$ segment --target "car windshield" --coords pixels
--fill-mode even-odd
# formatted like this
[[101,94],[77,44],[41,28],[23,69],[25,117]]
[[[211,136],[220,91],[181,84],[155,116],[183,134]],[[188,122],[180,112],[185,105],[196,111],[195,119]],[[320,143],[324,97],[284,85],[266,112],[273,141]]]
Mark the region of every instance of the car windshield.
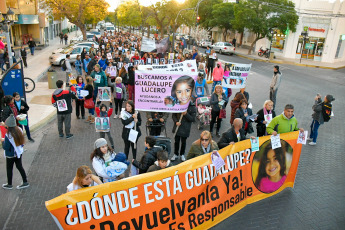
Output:
[[232,46],[232,44],[230,43],[226,43],[228,42],[224,43],[224,46]]
[[114,27],[106,27],[106,30],[114,30]]
[[96,35],[100,35],[101,33],[100,32],[92,31],[93,32],[89,32]]
[[93,34],[89,34],[88,33],[87,38],[93,38],[94,35]]
[[70,53],[73,49],[72,47],[67,47],[63,49],[60,53],[66,54]]

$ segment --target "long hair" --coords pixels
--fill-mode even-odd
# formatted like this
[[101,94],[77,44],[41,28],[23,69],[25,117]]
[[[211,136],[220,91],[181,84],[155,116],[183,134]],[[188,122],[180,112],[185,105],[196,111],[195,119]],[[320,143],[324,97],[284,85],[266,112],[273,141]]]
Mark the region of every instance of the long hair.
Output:
[[78,186],[83,187],[82,181],[87,175],[92,174],[92,171],[88,166],[84,165],[82,166],[80,166],[77,170],[76,175],[73,181],[73,184],[77,184]]
[[237,102],[239,102],[243,99],[245,99],[245,96],[240,92],[238,92],[235,96],[233,100]]
[[79,79],[81,78],[82,79],[82,83],[84,83],[83,77],[79,75],[78,75],[76,79],[77,84],[79,84]]
[[[216,85],[214,89],[214,92],[212,93],[219,95],[217,96],[221,96],[223,93],[223,89],[221,85]],[[218,94],[216,93],[216,89],[220,87],[221,89],[221,90],[220,94]]]
[[[260,160],[257,177],[255,181],[255,186],[258,188],[260,184],[262,178],[263,178],[268,176],[266,172],[267,159],[267,155],[270,150],[272,150],[272,146],[271,141],[270,139],[269,142],[266,146],[264,150],[263,154]],[[282,142],[282,146],[273,150],[275,152],[275,156],[279,163],[281,168],[280,171],[280,175],[283,176],[285,175],[286,167],[286,166],[285,146]]]
[[7,134],[14,139],[14,141],[17,147],[18,146],[23,145],[25,143],[24,138],[24,136],[22,132],[19,127],[15,126],[16,127],[8,127],[8,129]]
[[93,78],[89,76],[87,76],[86,79],[86,84],[89,85],[93,86]]
[[200,145],[201,143],[201,139],[204,137],[202,136],[207,136],[210,142],[209,143],[212,147],[212,136],[210,132],[206,130],[205,130],[203,131],[202,131],[200,135],[200,140],[199,138],[200,141]]
[[135,106],[133,101],[131,100],[129,100],[125,103],[128,104],[132,107],[132,111],[130,112],[131,111],[126,111],[132,114],[136,113],[135,112]]
[[[95,150],[91,153],[90,158],[91,162],[95,156],[96,157],[97,157],[103,160],[104,162],[103,152],[99,149],[101,148],[96,148],[98,149],[93,149]],[[109,145],[108,148],[108,152],[111,152],[112,154],[113,150]]]
[[178,85],[178,84],[183,83],[187,83],[187,84],[191,89],[192,92],[194,89],[194,87],[195,83],[193,78],[189,76],[185,75],[180,77],[174,82],[171,92],[171,97],[172,95],[175,99],[176,97],[176,89]]

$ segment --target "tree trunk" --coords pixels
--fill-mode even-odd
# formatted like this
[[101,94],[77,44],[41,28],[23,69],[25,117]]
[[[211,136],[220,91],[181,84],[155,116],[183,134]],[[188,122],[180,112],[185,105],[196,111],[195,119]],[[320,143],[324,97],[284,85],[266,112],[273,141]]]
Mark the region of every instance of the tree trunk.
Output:
[[243,33],[245,32],[241,32],[240,39],[240,46],[242,46],[243,40]]
[[150,37],[150,25],[148,25],[147,28],[148,29],[147,36]]
[[83,25],[79,26],[79,27],[81,31],[83,36],[83,40],[86,41],[87,39],[86,33],[86,29],[85,25],[81,24]]
[[248,52],[248,55],[250,55],[252,50],[254,46],[257,41],[263,38],[264,37],[259,37],[257,36],[256,38],[252,43]]
[[160,34],[161,32],[160,36],[162,40],[164,37],[164,30],[163,25],[160,25]]

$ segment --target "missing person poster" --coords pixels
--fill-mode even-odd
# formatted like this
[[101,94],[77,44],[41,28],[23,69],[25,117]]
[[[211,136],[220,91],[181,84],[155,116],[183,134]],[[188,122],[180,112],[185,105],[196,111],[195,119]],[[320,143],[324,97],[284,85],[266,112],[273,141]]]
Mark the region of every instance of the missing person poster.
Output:
[[259,141],[260,145],[259,151],[253,152],[251,148],[250,140],[245,140],[217,151],[225,163],[218,171],[212,163],[211,153],[205,154],[169,168],[91,187],[79,189],[62,195],[46,202],[46,206],[60,229],[70,230],[79,229],[93,229],[97,230],[118,229],[209,229],[248,205],[277,194],[288,187],[293,187],[300,157],[302,145],[297,143],[298,132],[281,134],[281,148],[272,150],[269,136],[261,137]]
[[110,130],[110,124],[109,117],[96,117],[95,120],[95,126],[96,132],[109,132]]
[[223,87],[228,88],[245,88],[246,83],[251,67],[252,64],[229,63],[228,63],[225,64],[224,73],[225,73],[223,78],[222,85]]
[[189,72],[196,73],[197,71],[197,65],[195,60],[188,60],[183,62],[177,63],[173,63],[158,65],[140,65],[138,66],[138,70],[149,70],[168,71],[174,71]]
[[197,74],[189,72],[172,72],[150,71],[139,71],[135,71],[135,100],[136,110],[143,111],[169,112],[173,113],[186,111],[192,97],[192,93],[194,90]]
[[111,99],[111,88],[109,87],[98,87],[98,92],[97,96],[100,101],[110,101]]

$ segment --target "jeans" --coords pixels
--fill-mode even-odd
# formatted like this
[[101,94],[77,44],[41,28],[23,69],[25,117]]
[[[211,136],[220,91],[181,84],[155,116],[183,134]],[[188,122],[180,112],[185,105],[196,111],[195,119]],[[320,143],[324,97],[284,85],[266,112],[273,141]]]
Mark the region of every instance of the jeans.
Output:
[[120,114],[122,106],[123,100],[124,99],[118,99],[114,98],[115,104],[115,112],[113,113],[117,114],[115,115]]
[[22,57],[23,62],[25,67],[27,67],[27,57]]
[[129,97],[128,95],[128,100],[134,100],[135,96],[134,85],[129,85],[128,83],[128,93]]
[[137,151],[135,147],[134,149],[134,143],[133,143],[128,140],[124,140],[125,146],[125,150],[124,150],[127,157],[127,159],[128,159],[130,147],[132,148],[133,158],[134,159],[136,159],[136,153]]
[[29,140],[30,138],[31,140],[31,136],[29,126],[29,121],[27,116],[27,125],[21,125],[21,127],[22,131],[24,127],[25,128],[26,134]]
[[75,69],[77,70],[76,71],[78,75],[82,76],[82,68],[80,67]]
[[318,136],[318,130],[321,124],[316,120],[313,120],[313,121],[310,127],[311,127],[310,138],[313,138],[313,142],[315,142],[315,144]]
[[[216,121],[217,119],[217,126],[216,131],[218,134],[221,126],[222,119],[219,118],[220,111],[216,111],[212,110],[211,113],[210,131],[211,133],[213,132],[213,128],[214,124]],[[218,116],[218,120],[217,118]]]
[[35,47],[30,47],[31,56],[32,55],[34,55]]
[[27,177],[24,169],[22,165],[22,156],[19,158],[15,157],[9,158],[6,157],[6,161],[7,177],[8,185],[12,185],[13,171],[13,167],[15,163],[16,167],[20,173],[24,184],[25,183],[27,182]]
[[59,135],[63,135],[63,124],[65,124],[65,130],[66,136],[72,134],[70,133],[71,125],[71,115],[70,113],[68,114],[57,114],[58,129]]
[[270,93],[269,97],[272,102],[273,102],[273,110],[275,110],[276,102],[276,97],[278,89],[274,90],[273,88],[270,88]]
[[[174,150],[174,154],[178,156],[180,155],[184,155],[185,154],[186,144],[187,137],[183,137],[176,135],[175,137]],[[181,147],[179,150],[180,140],[181,142]],[[180,149],[180,153],[179,151]]]
[[100,132],[100,138],[105,138],[105,135],[106,133],[111,144],[111,147],[114,148],[114,143],[113,139],[111,135],[111,134],[110,130],[109,132]]

